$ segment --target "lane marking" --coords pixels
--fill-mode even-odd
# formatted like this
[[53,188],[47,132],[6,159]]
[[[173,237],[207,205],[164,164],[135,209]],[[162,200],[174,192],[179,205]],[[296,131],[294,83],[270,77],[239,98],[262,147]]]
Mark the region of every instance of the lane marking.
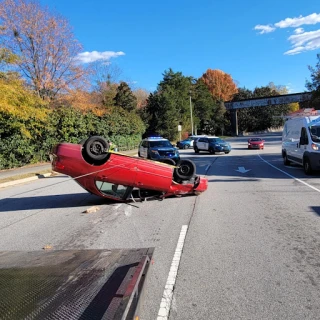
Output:
[[290,174],[278,168],[262,158],[259,153],[258,155],[262,161],[263,161],[269,165],[270,166],[283,173],[296,181],[301,183],[314,190],[320,193],[320,190],[305,182],[298,178],[297,178]]
[[167,280],[163,294],[158,313],[157,320],[167,320],[168,318],[171,306],[173,294],[173,290],[175,283],[181,257],[185,239],[188,228],[188,225],[183,225],[180,233],[177,246],[174,255]]

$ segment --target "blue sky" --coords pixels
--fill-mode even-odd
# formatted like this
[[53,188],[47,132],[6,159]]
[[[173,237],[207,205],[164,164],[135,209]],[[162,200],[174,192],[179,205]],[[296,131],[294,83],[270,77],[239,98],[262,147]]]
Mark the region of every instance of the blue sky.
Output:
[[216,1],[200,0],[196,1],[184,0],[141,1],[71,0],[40,0],[40,3],[47,6],[67,19],[73,29],[75,37],[83,46],[83,53],[81,57],[91,61],[97,58],[107,60],[122,71],[121,78],[131,83],[134,88],[142,88],[148,91],[154,91],[161,80],[165,70],[171,68],[176,72],[181,72],[186,76],[200,77],[207,69],[219,69],[231,75],[238,85],[252,90],[258,86],[265,86],[270,82],[287,86],[290,93],[305,91],[305,81],[311,77],[308,65],[315,66],[317,61],[316,56],[320,51],[320,9],[319,0],[297,1],[288,0],[248,1],[232,0]]

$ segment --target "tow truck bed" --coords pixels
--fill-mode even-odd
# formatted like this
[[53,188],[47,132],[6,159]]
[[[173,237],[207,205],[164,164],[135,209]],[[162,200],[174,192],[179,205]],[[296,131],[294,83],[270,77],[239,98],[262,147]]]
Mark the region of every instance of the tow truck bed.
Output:
[[134,312],[144,280],[153,252],[153,248],[143,248],[145,249],[125,250],[121,249],[113,250],[72,250],[50,251],[33,251],[29,252],[13,251],[0,252],[0,320],[23,319],[57,319],[61,320],[86,319],[133,319]]

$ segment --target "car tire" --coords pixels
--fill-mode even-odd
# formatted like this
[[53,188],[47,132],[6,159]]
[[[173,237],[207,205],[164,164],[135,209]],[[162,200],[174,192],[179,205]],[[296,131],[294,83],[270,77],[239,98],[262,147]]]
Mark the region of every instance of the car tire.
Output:
[[308,175],[312,174],[313,171],[311,165],[309,158],[305,157],[307,158],[304,158],[303,165],[304,171],[306,175]]
[[231,152],[229,151],[230,152],[225,152],[225,154],[229,154]]
[[209,148],[209,150],[208,150],[210,154],[215,154],[215,152],[213,148]]
[[183,149],[187,149],[191,146],[187,144],[185,145],[184,145]]
[[177,168],[174,169],[174,175],[178,180],[181,179],[182,181],[189,180],[193,177],[196,171],[196,167],[194,163],[190,160],[182,160],[177,163]]
[[100,136],[93,136],[89,138],[88,138],[84,144],[83,147],[83,152],[85,156],[86,159],[95,164],[99,164],[107,159],[109,155],[108,148],[109,150],[109,145],[106,139]]
[[284,165],[290,165],[291,162],[290,161],[288,158],[286,153],[284,153],[283,156],[283,161]]
[[195,153],[199,153],[199,150],[196,146],[194,149]]

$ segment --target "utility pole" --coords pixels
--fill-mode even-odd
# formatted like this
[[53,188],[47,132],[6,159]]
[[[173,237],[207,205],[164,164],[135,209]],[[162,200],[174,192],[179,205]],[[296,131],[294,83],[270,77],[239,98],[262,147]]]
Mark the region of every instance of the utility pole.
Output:
[[190,101],[190,111],[191,125],[191,132],[192,136],[194,134],[193,127],[193,122],[192,109],[191,94],[191,90],[189,91]]

